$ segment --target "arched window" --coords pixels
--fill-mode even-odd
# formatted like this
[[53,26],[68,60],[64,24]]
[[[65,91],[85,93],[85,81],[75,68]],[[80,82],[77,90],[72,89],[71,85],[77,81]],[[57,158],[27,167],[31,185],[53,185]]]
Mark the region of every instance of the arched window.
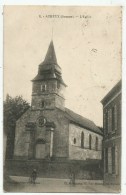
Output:
[[41,85],[41,91],[44,92],[46,91],[46,84],[42,84],[44,85]]
[[46,103],[43,99],[40,103],[40,107],[43,108],[45,108],[46,104]]
[[84,148],[84,133],[82,131],[81,136],[81,148]]
[[90,134],[89,136],[89,147],[90,151],[92,147],[92,138]]
[[76,139],[75,137],[73,141],[74,143],[75,145],[76,143]]
[[98,149],[98,137],[96,137],[95,148],[97,152]]

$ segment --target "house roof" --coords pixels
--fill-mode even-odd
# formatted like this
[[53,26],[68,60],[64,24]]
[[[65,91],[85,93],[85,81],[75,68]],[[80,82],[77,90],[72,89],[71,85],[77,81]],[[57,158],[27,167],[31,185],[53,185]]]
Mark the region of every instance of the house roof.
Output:
[[65,113],[66,119],[67,117],[70,121],[71,122],[76,124],[82,127],[94,132],[102,135],[103,133],[95,124],[94,122],[78,114],[77,114],[69,109],[67,108],[65,108]]
[[120,80],[107,94],[101,101],[101,102],[103,105],[107,102],[116,94],[121,90],[122,81]]

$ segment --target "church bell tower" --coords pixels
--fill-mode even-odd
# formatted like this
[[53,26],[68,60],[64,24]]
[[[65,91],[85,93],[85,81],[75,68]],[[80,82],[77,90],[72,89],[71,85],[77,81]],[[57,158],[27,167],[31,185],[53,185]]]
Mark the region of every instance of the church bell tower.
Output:
[[31,105],[33,110],[37,110],[54,109],[57,107],[61,109],[64,109],[65,100],[64,97],[64,90],[66,86],[62,78],[61,69],[57,62],[53,41],[51,41],[44,60],[39,66],[38,73],[36,77],[32,80],[33,84],[32,93],[32,101]]

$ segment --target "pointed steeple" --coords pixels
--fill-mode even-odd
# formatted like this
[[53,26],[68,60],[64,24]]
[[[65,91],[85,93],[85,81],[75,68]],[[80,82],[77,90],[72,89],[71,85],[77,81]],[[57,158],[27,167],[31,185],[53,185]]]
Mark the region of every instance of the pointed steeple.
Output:
[[53,42],[54,41],[51,41],[48,49],[44,60],[42,64],[57,64],[57,61],[54,47]]
[[37,76],[31,81],[39,81],[53,79],[59,80],[60,82],[66,86],[62,78],[61,69],[59,65],[58,66],[57,61],[54,47],[53,42],[54,41],[51,41],[48,48],[44,61],[39,65],[38,73]]

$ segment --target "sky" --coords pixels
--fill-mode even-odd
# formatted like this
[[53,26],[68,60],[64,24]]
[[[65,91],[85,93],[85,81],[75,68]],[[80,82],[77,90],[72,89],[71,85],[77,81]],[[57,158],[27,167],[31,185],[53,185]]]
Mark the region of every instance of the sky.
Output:
[[13,97],[20,95],[29,102],[31,102],[32,84],[31,80],[37,75],[38,70],[38,66],[44,59],[51,39],[53,39],[56,54],[58,63],[62,70],[62,77],[67,86],[65,94],[66,102],[66,106],[77,113],[95,122],[97,126],[102,126],[102,104],[100,102],[109,91],[121,78],[121,8],[117,6],[105,7],[89,7],[83,6],[79,7],[62,7],[40,6],[5,6],[4,9],[4,97],[7,93]]

